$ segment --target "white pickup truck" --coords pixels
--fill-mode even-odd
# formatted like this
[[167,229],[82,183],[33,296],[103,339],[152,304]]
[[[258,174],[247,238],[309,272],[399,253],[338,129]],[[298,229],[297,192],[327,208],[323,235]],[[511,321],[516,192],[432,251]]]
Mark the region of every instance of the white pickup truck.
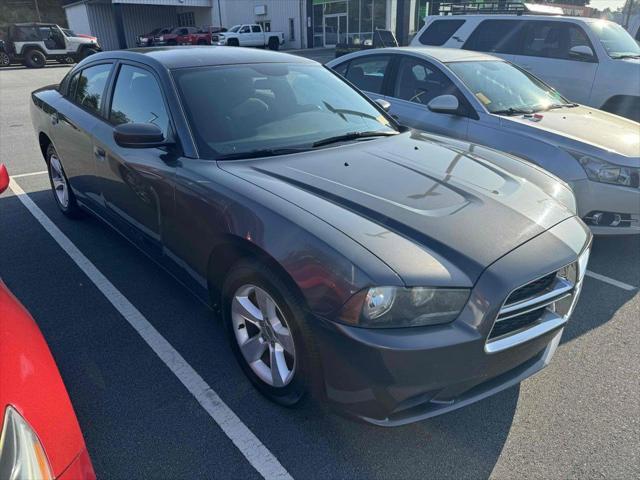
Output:
[[227,31],[218,35],[218,45],[249,47],[267,47],[272,50],[278,50],[284,43],[284,33],[280,32],[265,32],[259,24],[243,24],[234,26]]

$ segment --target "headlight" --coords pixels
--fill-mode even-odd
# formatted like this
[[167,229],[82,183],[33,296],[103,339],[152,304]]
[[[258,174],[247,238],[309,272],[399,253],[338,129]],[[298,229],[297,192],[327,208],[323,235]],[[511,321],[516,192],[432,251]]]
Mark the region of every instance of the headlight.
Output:
[[5,413],[2,432],[0,436],[0,479],[23,480],[38,479],[49,480],[53,478],[45,452],[37,436],[30,426],[13,407],[8,406]]
[[419,287],[410,288],[392,287],[374,287],[358,293],[348,301],[341,313],[340,318],[343,322],[356,326],[374,328],[389,328],[423,326],[447,323],[455,320],[469,298],[470,290],[465,289]]
[[584,169],[589,179],[599,182],[638,188],[640,184],[640,168],[618,166],[590,156],[582,156],[577,159]]
[[164,42],[164,36],[160,36],[159,38],[158,36],[158,40],[162,42],[163,40]]

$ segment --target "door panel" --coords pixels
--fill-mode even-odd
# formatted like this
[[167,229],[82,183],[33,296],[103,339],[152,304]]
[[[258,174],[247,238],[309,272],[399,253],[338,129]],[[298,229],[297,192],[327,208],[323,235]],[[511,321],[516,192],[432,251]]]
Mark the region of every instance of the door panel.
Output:
[[170,129],[168,113],[157,80],[150,71],[130,65],[122,65],[115,83],[108,121],[99,122],[94,131],[94,149],[102,155],[98,162],[102,193],[108,218],[126,235],[152,255],[161,257],[165,221],[171,218],[173,210],[173,179],[175,172],[176,156],[167,148],[124,148],[117,145],[113,138],[114,125],[125,123],[152,123],[158,125],[168,137]]
[[66,99],[61,102],[57,114],[52,115],[56,151],[59,155],[65,171],[74,192],[80,201],[93,204],[99,201],[99,185],[93,148],[92,134],[97,124],[104,98],[104,93],[112,67],[111,63],[92,66],[85,69],[76,74],[70,81],[70,88]]
[[586,34],[579,25],[568,22],[527,21],[524,26],[522,50],[514,58],[514,62],[522,68],[537,76],[555,88],[570,100],[579,103],[588,103],[598,65],[597,61],[587,61],[578,59],[572,56],[570,49],[575,46],[587,46],[593,48]]

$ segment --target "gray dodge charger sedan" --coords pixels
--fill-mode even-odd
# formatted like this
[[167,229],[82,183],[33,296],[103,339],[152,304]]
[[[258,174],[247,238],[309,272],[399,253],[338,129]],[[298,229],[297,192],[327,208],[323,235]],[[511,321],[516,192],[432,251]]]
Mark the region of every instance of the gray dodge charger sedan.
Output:
[[384,102],[374,103],[316,62],[280,53],[224,47],[199,47],[110,52],[93,55],[73,68],[61,83],[32,93],[31,117],[49,173],[55,201],[64,215],[78,219],[85,211],[100,217],[218,309],[232,348],[249,380],[265,395],[280,404],[297,405],[306,395],[326,400],[343,411],[377,425],[399,425],[450,411],[498,392],[541,370],[551,359],[580,293],[592,235],[575,213],[575,200],[568,186],[550,174],[519,159],[488,148],[401,128],[386,114]]

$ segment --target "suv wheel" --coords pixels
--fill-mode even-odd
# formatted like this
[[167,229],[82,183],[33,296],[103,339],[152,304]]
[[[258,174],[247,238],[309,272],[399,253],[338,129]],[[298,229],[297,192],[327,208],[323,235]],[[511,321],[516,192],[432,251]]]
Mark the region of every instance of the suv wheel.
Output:
[[28,50],[24,56],[24,61],[25,65],[29,68],[43,68],[46,64],[46,58],[44,54],[39,50],[35,49],[30,49],[32,50]]
[[10,65],[10,59],[9,55],[5,52],[0,52],[0,67],[6,67]]
[[91,55],[98,53],[98,50],[97,50],[93,48],[84,48],[80,54],[81,60]]
[[227,43],[228,46],[237,47],[239,47],[239,41],[236,39],[229,39]]
[[298,404],[312,387],[318,384],[319,372],[317,356],[307,322],[307,316],[303,301],[270,269],[255,261],[243,261],[231,269],[223,286],[222,299],[222,311],[229,340],[233,351],[245,374],[259,391],[273,401],[282,405],[291,406]]
[[277,38],[275,37],[271,37],[268,42],[268,48],[271,50],[275,50],[275,51],[279,50],[279,42]]
[[53,194],[57,205],[63,214],[71,218],[77,218],[81,217],[82,212],[76,201],[75,197],[69,186],[69,183],[60,160],[54,147],[51,143],[47,150],[47,160],[49,177]]

